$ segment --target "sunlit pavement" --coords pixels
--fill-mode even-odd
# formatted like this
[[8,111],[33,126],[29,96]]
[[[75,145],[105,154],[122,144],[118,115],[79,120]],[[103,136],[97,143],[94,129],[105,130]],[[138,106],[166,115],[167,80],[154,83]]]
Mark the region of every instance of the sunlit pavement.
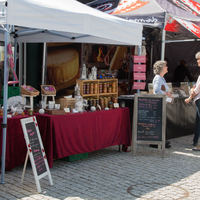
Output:
[[0,199],[20,199],[27,200],[31,199],[38,200],[55,200],[59,199],[74,200],[94,200],[98,199],[103,200],[147,200],[180,200],[200,200],[200,151],[192,151],[192,143],[193,135],[177,138],[170,140],[172,147],[166,150],[165,158],[161,158],[161,152],[157,149],[151,148],[147,145],[138,145],[136,158],[132,156],[131,152],[118,152],[118,146],[111,147],[97,151],[88,154],[88,158],[71,162],[60,160],[55,160],[53,167],[50,169],[53,181],[53,186],[49,185],[48,177],[41,179],[40,183],[42,191],[39,195],[36,188],[35,181],[30,163],[27,167],[23,185],[21,185],[21,178],[23,169],[23,165],[16,168],[11,171],[6,171],[5,178],[6,184],[0,184]]

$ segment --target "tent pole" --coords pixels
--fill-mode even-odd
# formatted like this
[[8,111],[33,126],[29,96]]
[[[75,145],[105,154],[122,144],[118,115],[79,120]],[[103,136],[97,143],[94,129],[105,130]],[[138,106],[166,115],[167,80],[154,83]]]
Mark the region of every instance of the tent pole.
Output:
[[27,67],[26,69],[27,61],[26,63],[27,51],[27,47],[26,49],[27,46],[25,42],[24,45],[24,83],[26,86],[26,74],[27,76],[26,71]]
[[[16,66],[17,52],[17,37],[15,37],[14,44],[14,70],[16,73]],[[13,77],[14,82],[15,81],[15,77]],[[12,85],[15,86],[15,84]]]
[[162,35],[162,41],[161,54],[161,60],[164,60],[165,50],[165,42],[166,32],[163,28]]
[[131,69],[133,69],[133,65],[131,57],[132,47],[130,47],[129,61],[129,65],[128,78],[128,94],[131,94],[131,91],[130,86],[131,88],[130,81],[130,73],[132,72],[133,74],[133,70]]
[[166,14],[165,12],[165,17],[164,26],[162,32],[162,39],[161,52],[161,60],[164,60],[165,52],[165,45],[166,33],[165,29],[166,21]]
[[43,59],[42,74],[42,85],[45,85],[46,83],[45,77],[46,67],[47,53],[47,48],[46,41],[43,45]]
[[22,70],[23,62],[22,64],[23,57],[22,59],[23,52],[22,47],[23,49],[22,43],[19,43],[19,86],[23,85],[22,84]]
[[[141,51],[142,45],[137,46],[139,47],[138,51],[138,55],[141,56]],[[141,90],[137,89],[137,93],[140,93],[140,91]],[[137,80],[137,82],[140,82],[140,80]],[[139,64],[141,64],[140,62]],[[139,71],[139,73],[140,73],[140,72]]]
[[5,170],[5,164],[6,146],[6,139],[7,121],[7,105],[8,87],[8,59],[7,46],[9,43],[9,39],[10,33],[8,32],[9,28],[8,24],[6,24],[5,27],[6,30],[5,35],[5,43],[4,60],[4,92],[3,103],[4,107],[3,112],[3,121],[2,126],[3,130],[2,147],[2,155],[1,172],[1,183],[6,183],[4,182]]

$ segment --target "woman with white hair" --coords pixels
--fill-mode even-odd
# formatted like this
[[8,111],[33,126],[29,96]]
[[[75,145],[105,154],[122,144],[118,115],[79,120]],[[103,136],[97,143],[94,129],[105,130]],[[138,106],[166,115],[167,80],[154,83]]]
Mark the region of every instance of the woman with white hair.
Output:
[[[193,148],[194,151],[200,151],[200,147],[198,145],[198,141],[200,134],[200,76],[199,76],[196,83],[196,86],[192,88],[190,92],[190,96],[186,99],[185,98],[185,103],[187,104],[193,99],[196,105],[197,112],[196,115],[196,124],[195,133],[193,141],[193,145],[198,147]],[[199,68],[200,66],[200,52],[198,52],[195,57],[196,57]]]
[[[154,72],[155,76],[153,80],[153,86],[154,94],[158,94],[169,95],[167,96],[171,97],[171,93],[169,92],[169,88],[164,78],[164,76],[168,71],[167,63],[168,62],[159,60],[160,61],[155,62],[154,66],[153,67]],[[169,141],[166,141],[165,148],[170,148],[171,146]],[[157,147],[157,145],[150,145],[150,147]]]
[[153,67],[155,76],[153,80],[153,89],[155,94],[164,94],[169,96],[170,97],[171,97],[171,93],[169,92],[169,88],[164,78],[164,76],[168,71],[167,63],[166,61],[162,61],[160,60],[156,62]]

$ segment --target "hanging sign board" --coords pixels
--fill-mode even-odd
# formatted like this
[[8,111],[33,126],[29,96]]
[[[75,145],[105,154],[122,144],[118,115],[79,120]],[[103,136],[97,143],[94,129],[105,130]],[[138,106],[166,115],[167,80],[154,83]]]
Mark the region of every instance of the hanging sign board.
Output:
[[146,83],[144,82],[133,82],[133,86],[132,89],[137,89],[144,90],[145,88]]
[[48,175],[49,179],[50,185],[53,185],[53,183],[46,156],[42,142],[38,126],[35,116],[34,116],[32,117],[31,117],[23,119],[20,120],[24,134],[25,139],[28,151],[24,167],[22,178],[22,183],[23,181],[23,179],[27,162],[29,156],[31,164],[33,169],[33,173],[35,178],[37,189],[40,194],[41,190],[41,189],[39,181],[42,178]]
[[136,72],[146,72],[146,65],[144,64],[133,64],[133,71]]
[[134,99],[133,121],[132,140],[132,144],[131,149],[134,156],[136,153],[136,145],[139,144],[156,144],[159,146],[159,150],[162,147],[161,153],[163,158],[164,157],[165,149],[165,137],[166,115],[166,99],[165,95],[149,94],[135,94]]
[[133,73],[134,80],[146,80],[146,73]]
[[134,63],[146,63],[146,56],[135,56],[134,54],[133,59]]

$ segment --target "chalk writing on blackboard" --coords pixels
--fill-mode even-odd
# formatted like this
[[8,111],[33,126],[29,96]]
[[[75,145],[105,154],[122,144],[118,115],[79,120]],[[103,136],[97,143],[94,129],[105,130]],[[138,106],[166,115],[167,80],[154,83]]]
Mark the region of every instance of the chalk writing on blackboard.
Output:
[[43,155],[42,151],[38,137],[38,135],[36,131],[35,124],[34,122],[32,122],[25,124],[25,125],[27,132],[30,143],[30,147],[32,151],[34,161],[36,168],[36,169],[38,176],[46,172],[47,170],[45,164]]
[[153,98],[139,97],[138,100],[138,113],[137,118],[138,116],[137,123],[137,139],[140,140],[147,140],[158,141],[162,141],[162,107],[163,99],[157,98]]

